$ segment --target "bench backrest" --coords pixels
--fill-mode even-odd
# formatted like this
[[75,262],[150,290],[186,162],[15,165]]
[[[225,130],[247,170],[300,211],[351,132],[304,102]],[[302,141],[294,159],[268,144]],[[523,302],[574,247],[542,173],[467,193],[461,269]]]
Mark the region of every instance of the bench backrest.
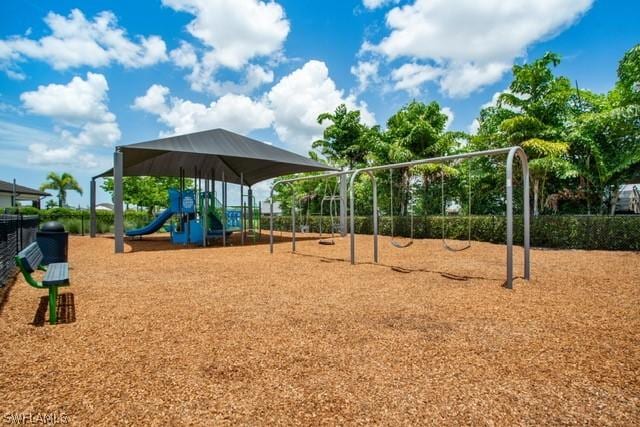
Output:
[[37,243],[38,242],[33,242],[17,254],[17,256],[20,260],[24,269],[26,269],[28,273],[33,273],[38,267],[41,263],[43,259],[43,254]]

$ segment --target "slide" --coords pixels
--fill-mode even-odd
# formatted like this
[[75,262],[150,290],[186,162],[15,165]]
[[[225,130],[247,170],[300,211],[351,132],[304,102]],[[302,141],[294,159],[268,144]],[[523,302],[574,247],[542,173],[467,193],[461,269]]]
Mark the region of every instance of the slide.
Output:
[[138,229],[128,230],[125,234],[130,237],[136,236],[140,236],[150,234],[155,232],[161,228],[168,219],[170,219],[174,212],[172,208],[168,208],[161,213],[150,223],[144,227]]

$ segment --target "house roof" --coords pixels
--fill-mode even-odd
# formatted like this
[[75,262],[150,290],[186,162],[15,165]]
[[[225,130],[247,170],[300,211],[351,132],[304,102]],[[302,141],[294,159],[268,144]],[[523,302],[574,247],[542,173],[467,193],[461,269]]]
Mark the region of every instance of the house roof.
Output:
[[[187,177],[194,176],[196,168],[204,176],[221,180],[223,172],[226,182],[240,184],[241,173],[244,184],[249,185],[271,178],[292,173],[335,170],[326,165],[305,157],[241,135],[222,129],[214,129],[190,134],[169,137],[118,147],[123,154],[124,176],[164,176],[179,177],[182,168],[185,172]],[[97,176],[97,177],[113,176],[113,168]]]
[[[16,184],[15,187],[15,191],[18,198],[22,195],[37,196],[50,196],[50,194],[39,190]],[[1,180],[0,181],[0,193],[13,194],[13,183]]]

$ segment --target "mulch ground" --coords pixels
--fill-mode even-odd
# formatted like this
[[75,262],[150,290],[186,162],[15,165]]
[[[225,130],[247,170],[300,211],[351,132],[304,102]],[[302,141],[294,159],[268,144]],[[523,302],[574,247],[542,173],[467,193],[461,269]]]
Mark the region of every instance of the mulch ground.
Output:
[[[29,287],[20,276],[11,288],[0,314],[0,413],[3,423],[13,414],[58,414],[78,425],[136,425],[303,424],[562,425],[569,424],[640,425],[640,254],[628,252],[532,250],[532,281],[516,280],[514,291],[503,288],[505,246],[476,242],[471,249],[455,253],[444,250],[438,240],[419,240],[407,249],[395,249],[385,237],[380,240],[380,265],[372,265],[372,238],[357,236],[357,266],[347,263],[348,238],[337,239],[335,246],[325,246],[300,234],[296,255],[282,236],[270,256],[267,245],[196,248],[175,247],[161,237],[127,243],[128,253],[114,255],[112,238],[72,237],[70,243],[71,287],[62,289],[59,326],[47,324],[45,292]],[[522,274],[522,249],[516,249],[516,274]]]

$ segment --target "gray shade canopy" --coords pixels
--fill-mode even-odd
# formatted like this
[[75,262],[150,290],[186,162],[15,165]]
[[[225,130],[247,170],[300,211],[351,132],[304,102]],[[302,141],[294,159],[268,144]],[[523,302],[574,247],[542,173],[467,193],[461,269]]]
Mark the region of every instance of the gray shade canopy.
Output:
[[[241,184],[240,177],[242,173],[243,184],[250,186],[264,180],[288,174],[304,172],[336,170],[328,166],[305,157],[223,129],[214,129],[195,133],[175,136],[118,147],[123,154],[123,176],[150,176],[179,177],[182,168],[187,177],[195,175],[196,171],[204,178],[222,179],[222,173],[227,182]],[[113,176],[113,168],[95,177]]]

